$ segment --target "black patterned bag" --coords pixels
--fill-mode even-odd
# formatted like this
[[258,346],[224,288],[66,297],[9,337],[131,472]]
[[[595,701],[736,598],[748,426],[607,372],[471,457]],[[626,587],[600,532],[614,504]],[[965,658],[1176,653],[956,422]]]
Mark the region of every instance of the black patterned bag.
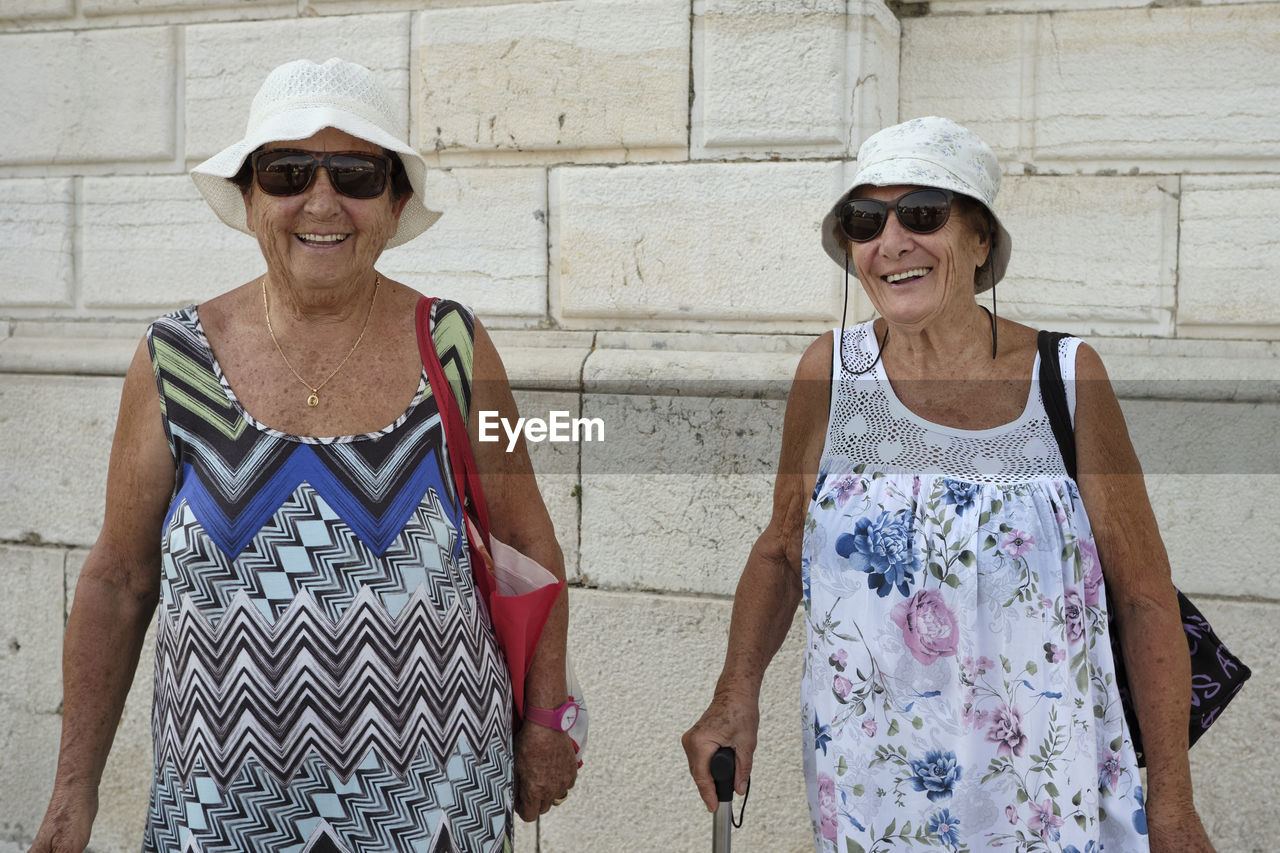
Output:
[[[1218,717],[1251,676],[1251,670],[1224,646],[1202,614],[1182,592],[1178,590],[1177,597],[1190,655],[1192,678],[1190,703],[1189,744],[1193,745]],[[1038,341],[1040,360],[1039,380],[1042,398],[1068,474],[1074,479],[1076,475],[1074,434],[1058,357],[1058,344],[1065,334],[1040,331]],[[1109,630],[1118,689],[1139,765],[1145,766],[1140,729],[1131,698],[1116,622],[1110,619]]]

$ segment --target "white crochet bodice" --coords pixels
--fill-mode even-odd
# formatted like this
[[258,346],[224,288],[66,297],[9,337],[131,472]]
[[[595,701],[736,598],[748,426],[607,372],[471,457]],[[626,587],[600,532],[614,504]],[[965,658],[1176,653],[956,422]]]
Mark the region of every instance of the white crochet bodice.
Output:
[[[1038,382],[1039,356],[1034,363],[1030,392],[1022,414],[1014,421],[994,428],[978,430],[960,429],[932,423],[911,412],[897,397],[885,373],[870,321],[845,330],[842,342],[840,329],[835,330],[836,340],[844,347],[844,370],[839,347],[833,347],[832,402],[821,468],[824,473],[843,470],[854,464],[866,464],[870,470],[935,474],[967,482],[1009,485],[1044,479],[1064,479],[1067,475],[1043,403]],[[1075,405],[1073,377],[1078,338],[1064,338],[1059,344],[1059,359],[1073,421]]]

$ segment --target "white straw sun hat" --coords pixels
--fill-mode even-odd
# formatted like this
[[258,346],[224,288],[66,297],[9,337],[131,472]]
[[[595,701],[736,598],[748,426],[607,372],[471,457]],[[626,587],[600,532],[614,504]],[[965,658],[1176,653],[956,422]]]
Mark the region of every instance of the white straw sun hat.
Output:
[[825,251],[843,270],[846,262],[844,239],[836,220],[836,209],[861,187],[907,185],[947,189],[974,199],[984,205],[996,224],[996,233],[989,261],[992,275],[983,274],[975,280],[975,293],[988,290],[1005,275],[1011,251],[1011,237],[995,213],[994,201],[1001,182],[1001,171],[996,155],[977,134],[947,118],[930,116],[913,119],[884,129],[869,137],[860,147],[857,158],[858,169],[850,190],[841,196],[822,222],[822,240]]
[[265,143],[308,138],[330,126],[398,154],[414,192],[401,213],[398,230],[387,243],[387,248],[401,245],[431,227],[442,214],[425,207],[425,160],[396,134],[399,123],[387,94],[366,67],[334,58],[320,64],[301,59],[281,65],[270,73],[252,102],[245,137],[194,168],[190,174],[204,198],[223,222],[244,233],[253,233],[248,229],[241,190],[230,179],[239,171],[248,156]]

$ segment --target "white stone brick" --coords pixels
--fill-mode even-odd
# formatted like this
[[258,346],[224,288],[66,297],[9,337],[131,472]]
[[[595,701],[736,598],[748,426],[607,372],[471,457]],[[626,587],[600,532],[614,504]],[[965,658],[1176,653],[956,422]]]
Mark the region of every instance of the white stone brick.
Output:
[[1003,162],[1019,157],[1025,105],[1023,93],[1024,54],[1032,55],[1037,21],[1035,16],[997,16],[905,18],[902,23],[900,77],[900,118],[904,120],[925,115],[947,116],[977,132]]
[[[1274,800],[1272,793],[1280,783],[1280,742],[1273,734],[1277,728],[1276,696],[1280,694],[1280,668],[1273,665],[1277,630],[1280,626],[1280,608],[1273,602],[1243,601],[1215,601],[1196,596],[1195,601],[1228,648],[1252,668],[1253,676],[1223,714],[1190,752],[1197,810],[1218,851],[1265,851],[1274,826]],[[1220,591],[1231,595],[1236,591],[1222,587]]]
[[[578,853],[582,851],[643,851],[689,853],[710,849],[711,823],[690,778],[678,738],[705,711],[723,660],[730,612],[730,601],[575,590],[570,595],[570,651],[585,692],[592,723],[586,762],[566,803],[542,818],[540,848],[543,853]],[[762,684],[760,735],[753,771],[754,782],[742,828],[733,831],[734,850],[803,853],[813,850],[801,763],[799,699],[800,661],[803,645],[803,622],[797,619]]]
[[635,155],[634,149],[654,149],[643,156],[687,156],[689,11],[688,0],[567,0],[491,7],[429,10],[417,15],[414,30],[414,138],[419,148],[438,151],[442,162],[455,163],[486,159],[495,154],[523,162],[593,158],[625,159]]
[[999,313],[1035,326],[1057,325],[1076,334],[1102,334],[1171,335],[1175,303],[1177,227],[1176,179],[1147,177],[1007,177],[995,204],[1014,241],[1007,277],[997,287]]
[[0,840],[0,850],[4,853],[26,853],[29,843],[33,840],[48,805],[55,773],[61,726],[61,717],[53,713],[34,713],[0,699],[0,755],[4,756],[0,778],[0,839],[12,839],[15,843],[9,847],[7,841]]
[[175,152],[175,37],[171,27],[0,35],[0,90],[7,94],[0,102],[0,164],[30,164],[152,160],[172,158]]
[[71,304],[73,281],[72,245],[73,241],[73,185],[71,179],[0,180],[0,271],[0,304],[63,307]]
[[873,130],[893,122],[897,114],[897,71],[899,25],[879,0],[849,4],[841,0],[806,0],[798,4],[781,4],[773,0],[699,0],[694,4],[692,150],[694,157],[710,158],[831,155],[846,153],[866,129],[853,127],[856,117],[869,120]]
[[206,204],[188,176],[85,178],[83,184],[81,297],[86,305],[101,307],[147,306],[164,311],[210,298],[261,274],[266,268],[255,238],[225,226]]
[[209,10],[224,19],[229,16],[260,18],[273,12],[296,16],[300,8],[296,0],[255,0],[252,5],[237,8],[223,0],[81,0],[82,12],[89,17],[143,14],[168,11],[194,13]]
[[116,379],[11,375],[0,375],[0,540],[22,540],[59,543],[86,544],[95,541],[102,521],[107,463],[122,383]]
[[841,191],[842,169],[839,163],[753,163],[563,168],[553,170],[551,178],[551,303],[553,316],[566,327],[610,327],[623,322],[631,328],[769,330],[818,331],[839,315],[839,271],[821,250],[817,227],[826,209]]
[[1276,338],[1280,319],[1280,298],[1274,285],[1280,278],[1280,253],[1276,249],[1276,222],[1280,220],[1280,176],[1224,177],[1184,178],[1182,188],[1178,299],[1178,325],[1180,333],[1203,337],[1207,336]]
[[[99,813],[93,829],[92,849],[124,853],[137,850],[148,803],[153,763],[150,717],[153,693],[156,625],[153,618],[144,639],[138,662],[99,789]],[[73,552],[68,558],[67,581],[69,591],[75,589],[88,551]],[[75,599],[72,594],[68,602],[69,607]]]
[[546,174],[543,169],[431,169],[427,176],[427,204],[445,213],[429,231],[402,246],[388,251],[379,265],[386,274],[426,293],[456,299],[472,306],[488,325],[492,317],[499,322],[522,321],[527,325],[547,319],[547,223]]
[[56,713],[62,697],[60,672],[64,593],[63,570],[65,552],[59,549],[0,545],[0,704],[29,713]]
[[581,571],[587,583],[607,588],[641,588],[731,595],[748,552],[768,520],[784,409],[783,401],[598,394],[587,394],[583,403],[584,417],[599,417],[607,424],[604,443],[582,445],[582,506]]
[[1280,43],[1280,4],[1257,4],[1228,7],[1103,11],[1045,17],[1041,32],[1036,85],[1036,157],[1084,160],[1133,161],[1159,160],[1167,170],[1171,159],[1191,164],[1205,160],[1274,158],[1280,155],[1280,81],[1274,70],[1275,45]]
[[[547,441],[526,443],[537,478],[539,489],[554,525],[557,540],[563,553],[566,575],[571,582],[580,579],[578,547],[579,444]],[[515,397],[521,417],[549,419],[552,411],[568,412],[571,419],[581,417],[577,394],[560,392],[515,391]],[[504,448],[507,440],[499,427]]]
[[[1280,125],[1273,119],[1280,109],[1280,92],[1270,59],[1280,35],[1280,4],[1260,3],[1234,6],[1090,10],[1039,15],[929,16],[905,20],[902,85],[902,115],[941,113],[975,129],[1007,160],[1016,157],[1056,170],[1255,171],[1268,168],[1280,154]],[[944,55],[947,62],[930,61]]]
[[243,137],[252,99],[272,69],[296,58],[322,62],[335,56],[368,66],[402,112],[404,133],[407,139],[409,81],[408,77],[410,16],[406,14],[365,15],[196,25],[185,28],[186,94],[185,98],[186,154],[188,161],[201,161]]
[[74,14],[74,7],[73,0],[10,0],[6,4],[4,10],[0,11],[0,21],[21,21],[69,16]]

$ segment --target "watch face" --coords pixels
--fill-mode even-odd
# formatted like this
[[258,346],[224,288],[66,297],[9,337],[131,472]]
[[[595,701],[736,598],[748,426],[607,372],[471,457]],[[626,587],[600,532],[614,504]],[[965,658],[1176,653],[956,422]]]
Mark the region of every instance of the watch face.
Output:
[[578,707],[574,703],[565,708],[561,717],[560,726],[561,731],[567,731],[573,726],[577,719],[578,715]]

